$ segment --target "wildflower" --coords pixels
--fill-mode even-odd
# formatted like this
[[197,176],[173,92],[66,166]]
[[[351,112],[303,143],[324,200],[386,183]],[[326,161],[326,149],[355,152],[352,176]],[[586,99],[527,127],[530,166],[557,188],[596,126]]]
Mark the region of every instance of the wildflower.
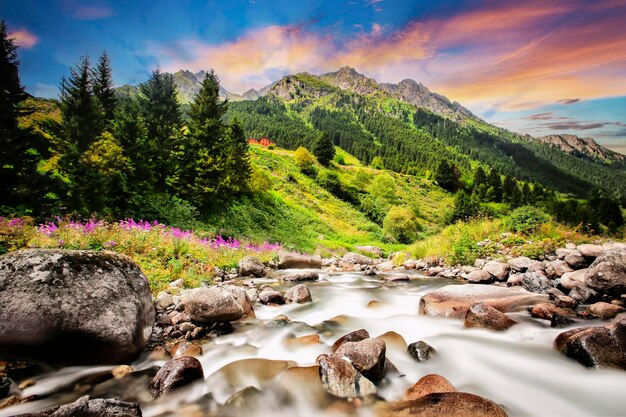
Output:
[[110,249],[116,246],[117,245],[115,241],[111,240],[110,241],[104,242],[103,246],[106,248]]
[[20,218],[15,218],[11,220],[10,220],[8,224],[9,227],[23,226],[24,224],[24,220]]
[[49,222],[48,223],[40,224],[38,228],[39,233],[40,233],[47,236],[52,236],[55,232],[59,230],[58,226],[55,223]]

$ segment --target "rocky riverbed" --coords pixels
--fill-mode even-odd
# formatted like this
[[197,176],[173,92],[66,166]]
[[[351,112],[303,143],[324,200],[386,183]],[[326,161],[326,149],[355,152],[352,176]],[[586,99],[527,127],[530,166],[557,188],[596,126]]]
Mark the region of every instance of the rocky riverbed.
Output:
[[469,416],[622,415],[626,402],[621,391],[626,384],[626,315],[624,309],[626,286],[626,244],[568,246],[537,260],[518,258],[477,261],[476,265],[452,267],[410,259],[398,267],[390,261],[352,253],[338,260],[282,253],[279,260],[265,265],[253,258],[243,259],[239,269],[218,275],[220,284],[187,290],[177,281],[153,299],[145,291],[146,279],[130,259],[106,252],[28,251],[0,257],[0,350],[5,361],[0,363],[0,416],[26,415],[47,416],[109,415],[124,416],[206,415],[247,416],[372,415],[381,416],[430,415]]

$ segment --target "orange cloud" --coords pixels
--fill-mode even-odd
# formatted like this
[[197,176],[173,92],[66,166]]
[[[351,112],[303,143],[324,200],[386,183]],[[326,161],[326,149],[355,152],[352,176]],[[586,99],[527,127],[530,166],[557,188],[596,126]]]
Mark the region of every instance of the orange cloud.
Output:
[[39,38],[34,34],[26,29],[20,29],[9,34],[9,37],[13,39],[15,45],[27,49],[31,48],[39,42]]

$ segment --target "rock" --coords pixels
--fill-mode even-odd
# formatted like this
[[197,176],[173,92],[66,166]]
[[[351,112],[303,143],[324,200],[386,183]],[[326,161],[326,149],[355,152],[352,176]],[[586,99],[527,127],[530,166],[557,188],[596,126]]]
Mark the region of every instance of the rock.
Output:
[[565,355],[574,359],[586,367],[611,368],[617,368],[626,370],[626,350],[624,347],[626,344],[626,315],[620,315],[612,322],[606,326],[579,328],[567,331],[558,335],[554,342],[554,347]]
[[466,277],[467,280],[472,283],[487,283],[492,281],[493,280],[492,276],[488,271],[484,270],[476,270],[467,274]]
[[173,346],[171,350],[171,354],[172,358],[177,358],[187,356],[197,357],[202,355],[202,348],[194,343],[187,341],[182,341]]
[[[592,315],[601,319],[614,319],[617,315],[626,311],[623,307],[615,305],[610,303],[602,302],[597,302],[591,305],[590,305],[587,311]],[[626,349],[626,345],[624,348]]]
[[240,276],[244,276],[263,277],[267,275],[267,270],[265,266],[258,258],[251,256],[247,256],[240,260],[239,265],[239,270],[238,272]]
[[584,285],[585,281],[585,276],[587,272],[587,269],[583,269],[576,271],[568,272],[562,275],[560,280],[560,284],[563,288],[571,290],[572,289],[579,286]]
[[345,254],[343,258],[343,262],[346,263],[362,265],[372,265],[374,261],[370,258],[364,255],[352,252],[348,252],[350,253]]
[[576,307],[578,302],[571,297],[564,295],[556,295],[554,299],[556,307],[567,308],[572,309]]
[[0,399],[4,398],[9,394],[12,382],[9,378],[0,375]]
[[311,293],[308,287],[304,284],[300,284],[291,288],[287,291],[285,295],[285,299],[293,303],[303,303],[312,302],[312,298]]
[[383,277],[383,281],[388,282],[405,282],[410,280],[409,276],[405,274],[388,274]]
[[322,262],[321,257],[317,256],[313,256],[296,253],[280,252],[278,265],[279,269],[307,269],[305,268],[320,269],[322,266]]
[[572,253],[565,256],[564,260],[571,268],[575,269],[579,269],[584,268],[588,266],[588,264],[586,260],[583,256],[578,253]]
[[562,248],[556,249],[555,254],[559,260],[564,260],[566,256],[572,254],[579,255],[581,254],[577,251],[575,246],[570,246],[570,248]]
[[252,301],[247,292],[244,288],[238,286],[232,285],[223,285],[221,288],[231,293],[242,308],[243,312],[242,320],[256,318],[254,310]]
[[156,299],[155,302],[157,308],[162,310],[166,309],[174,304],[174,300],[172,295],[166,292],[163,291],[158,294]]
[[506,315],[487,304],[483,303],[479,303],[471,307],[467,312],[464,323],[465,327],[471,328],[476,327],[485,328],[496,331],[503,331],[518,323]]
[[556,261],[549,262],[546,266],[546,273],[549,278],[556,278],[561,277],[563,274],[574,271],[565,261],[561,260],[554,260]]
[[382,257],[384,252],[382,251],[384,250],[379,247],[375,246],[357,246],[356,249],[363,252],[373,255],[377,257]]
[[254,409],[258,409],[264,405],[263,396],[262,391],[253,386],[248,386],[239,391],[228,398],[224,405],[229,408],[252,410]]
[[464,318],[466,313],[473,305],[483,302],[502,312],[517,311],[523,310],[527,307],[550,300],[548,295],[535,294],[519,287],[501,287],[476,284],[468,284],[464,285],[448,285],[425,295],[420,299],[419,313],[432,316],[456,318]]
[[497,280],[501,281],[505,280],[508,276],[510,270],[510,266],[508,264],[502,263],[495,261],[491,261],[486,263],[482,270],[488,272]]
[[171,324],[175,326],[181,323],[188,322],[190,322],[191,318],[189,315],[183,312],[179,312],[181,313],[174,313],[171,318],[170,320]]
[[394,265],[393,261],[390,260],[378,264],[377,263],[376,268],[381,271],[389,271],[395,269],[395,263]]
[[524,272],[533,264],[533,260],[527,257],[518,257],[508,260],[508,265],[515,271],[520,272]]
[[278,291],[274,290],[268,288],[262,291],[259,295],[259,300],[263,305],[272,304],[285,304],[285,299],[282,294]]
[[348,358],[357,371],[371,381],[376,382],[382,379],[384,375],[385,365],[386,344],[383,340],[369,338],[364,340],[356,342],[347,342],[341,345],[335,353],[339,356]]
[[347,342],[356,342],[364,340],[370,338],[369,333],[364,329],[360,329],[355,331],[354,331],[343,336],[336,341],[334,343],[331,349],[333,353],[337,351],[341,345]]
[[558,314],[554,314],[551,319],[550,322],[551,327],[556,328],[560,328],[568,326],[573,323],[575,321],[569,318]]
[[458,392],[446,392],[444,393],[432,393],[410,401],[382,403],[375,413],[376,417],[407,417],[412,416],[429,417],[507,417],[507,415],[500,406],[489,400],[473,394]]
[[426,274],[429,276],[436,276],[441,273],[446,269],[442,267],[431,267],[427,270]]
[[558,315],[566,317],[576,317],[576,312],[572,310],[559,307],[553,304],[547,303],[542,303],[536,305],[529,309],[531,316],[537,318],[547,320],[552,320],[553,316],[558,314]]
[[319,280],[319,274],[315,272],[305,272],[307,273],[291,274],[280,277],[284,281],[294,282],[309,281],[315,281]]
[[175,389],[189,384],[204,377],[202,366],[198,359],[190,356],[183,356],[171,360],[161,367],[150,383],[149,388],[151,394],[156,398],[168,393]]
[[213,286],[215,287],[203,287],[185,291],[181,295],[181,303],[184,307],[185,313],[194,321],[203,323],[222,322],[228,322],[238,320],[242,318],[244,314],[243,308],[231,291],[227,289]]
[[133,361],[144,348],[150,337],[155,319],[155,308],[147,279],[131,258],[114,252],[73,251],[65,250],[29,249],[0,256],[0,356],[7,354],[53,363],[78,364],[109,363],[123,363]]
[[90,399],[87,395],[72,403],[65,405],[51,407],[35,413],[22,414],[18,417],[112,417],[141,417],[142,413],[139,404],[119,401],[114,399]]
[[549,289],[553,287],[553,282],[546,277],[542,275],[538,274],[534,272],[527,272],[521,275],[521,283],[522,287],[531,292],[542,294],[546,294]]
[[338,355],[334,354],[328,355],[324,354],[317,357],[317,362],[320,366],[319,371],[322,383],[327,392],[341,398],[347,398],[362,397],[376,394],[377,390],[373,383],[358,372],[352,364]]
[[405,261],[404,261],[402,265],[406,270],[416,269],[417,261],[413,259],[409,259]]
[[538,261],[534,261],[527,267],[527,272],[541,272],[545,273],[546,266],[545,266],[544,262]]
[[424,362],[428,360],[432,357],[436,355],[436,350],[431,346],[427,343],[423,341],[419,341],[410,344],[407,348],[407,351],[412,358],[418,362]]
[[626,250],[613,250],[602,254],[589,267],[585,276],[585,282],[587,286],[603,293],[618,295],[626,292]]
[[618,242],[607,242],[602,245],[604,251],[621,250],[626,249],[626,243]]
[[[131,366],[127,365],[120,365],[112,370],[111,373],[115,379],[120,379],[134,372],[134,370]],[[19,387],[22,389],[24,388]],[[33,383],[34,385],[34,380]]]
[[592,301],[598,297],[598,293],[585,285],[581,285],[576,287],[570,291],[569,296],[579,303],[587,303]]
[[419,379],[409,390],[407,390],[403,398],[404,401],[409,401],[417,399],[433,393],[438,393],[455,392],[456,390],[452,384],[445,378],[436,374],[429,374]]
[[582,244],[577,246],[578,252],[585,258],[593,260],[603,254],[604,249],[601,245],[589,244]]

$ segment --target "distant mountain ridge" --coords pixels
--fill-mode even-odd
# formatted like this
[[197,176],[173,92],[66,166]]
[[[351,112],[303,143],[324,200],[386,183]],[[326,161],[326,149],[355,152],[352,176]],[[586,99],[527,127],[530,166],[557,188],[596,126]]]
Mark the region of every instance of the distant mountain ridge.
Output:
[[611,163],[615,163],[626,164],[626,155],[621,154],[606,148],[597,143],[594,139],[590,137],[582,138],[575,135],[567,134],[554,134],[535,138],[536,141],[549,145],[571,155],[599,160]]

